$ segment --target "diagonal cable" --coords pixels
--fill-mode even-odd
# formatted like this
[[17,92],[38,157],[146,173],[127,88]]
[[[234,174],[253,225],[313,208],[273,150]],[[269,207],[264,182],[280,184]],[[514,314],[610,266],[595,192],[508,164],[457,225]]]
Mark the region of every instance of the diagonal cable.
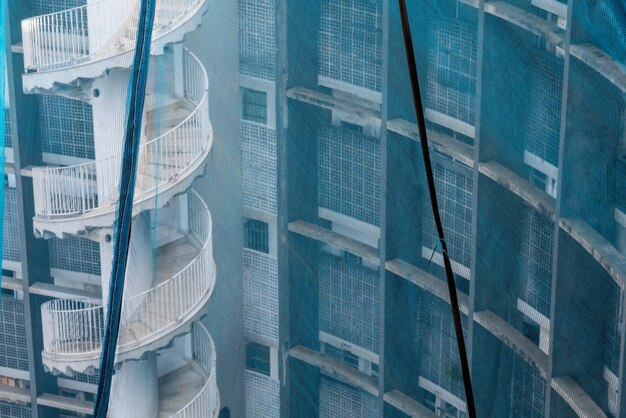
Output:
[[125,277],[131,233],[133,205],[143,112],[150,56],[150,48],[156,8],[156,0],[141,0],[141,4],[137,32],[136,47],[127,96],[126,123],[118,200],[114,230],[114,246],[112,268],[109,286],[109,296],[107,304],[104,341],[100,360],[98,388],[94,410],[94,418],[106,418],[109,403],[121,315]]
[[447,246],[444,236],[444,232],[439,211],[434,179],[428,144],[425,120],[423,110],[413,46],[410,24],[405,0],[398,0],[400,9],[405,49],[411,83],[412,92],[419,133],[419,138],[423,157],[433,215],[442,251],[449,293],[454,326],[461,366],[468,414],[469,418],[476,418],[476,414],[470,373],[462,325],[455,280],[447,250]]

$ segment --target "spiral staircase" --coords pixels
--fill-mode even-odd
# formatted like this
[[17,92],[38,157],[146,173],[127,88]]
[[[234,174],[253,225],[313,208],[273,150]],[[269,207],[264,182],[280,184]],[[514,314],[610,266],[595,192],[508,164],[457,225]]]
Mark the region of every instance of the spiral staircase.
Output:
[[[136,222],[139,215],[162,209],[177,212],[171,223],[160,223],[157,228],[169,238],[151,250],[159,264],[140,292],[128,291],[135,277],[128,269],[116,361],[118,368],[131,361],[144,361],[162,350],[170,348],[182,337],[190,341],[192,353],[183,366],[157,378],[158,394],[157,417],[216,417],[219,411],[219,396],[215,372],[216,354],[210,334],[200,321],[215,286],[216,268],[213,256],[211,215],[203,198],[190,187],[196,178],[203,175],[213,140],[212,126],[209,120],[208,77],[204,66],[192,52],[181,46],[185,34],[197,28],[208,7],[207,0],[158,0],[151,53],[155,57],[167,55],[178,73],[177,83],[148,84],[138,163],[133,214]],[[95,82],[106,88],[112,72],[130,73],[133,57],[140,2],[136,0],[88,0],[84,6],[27,19],[22,22],[25,72],[23,78],[24,90],[29,93],[63,94],[67,87],[90,92]],[[110,232],[115,220],[122,151],[121,138],[106,138],[107,132],[94,132],[94,138],[112,144],[104,153],[101,147],[94,160],[77,165],[35,167],[32,172],[35,205],[34,232],[38,238],[47,238],[80,235],[97,240],[110,240]],[[44,368],[55,374],[91,373],[97,369],[104,337],[106,294],[101,301],[74,299],[55,299],[41,305],[44,348],[42,354]],[[124,126],[123,105],[112,116],[114,126]],[[103,290],[107,288],[109,277],[102,271]],[[125,95],[118,100],[125,103]]]

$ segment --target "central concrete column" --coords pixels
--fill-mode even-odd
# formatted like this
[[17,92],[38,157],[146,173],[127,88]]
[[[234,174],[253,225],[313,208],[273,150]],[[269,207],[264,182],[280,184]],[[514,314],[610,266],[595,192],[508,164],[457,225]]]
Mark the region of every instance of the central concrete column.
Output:
[[158,382],[156,353],[152,352],[145,359],[140,361],[131,361],[123,363],[120,369],[117,370],[113,377],[113,382],[109,407],[109,418],[116,418],[141,417],[151,418],[156,417],[158,410]]

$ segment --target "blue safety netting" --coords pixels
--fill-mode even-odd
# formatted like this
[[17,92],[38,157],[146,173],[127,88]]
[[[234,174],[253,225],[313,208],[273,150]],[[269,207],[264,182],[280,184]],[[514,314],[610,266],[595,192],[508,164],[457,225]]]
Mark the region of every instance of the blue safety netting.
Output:
[[[0,417],[54,417],[95,416],[215,418],[238,417],[471,417],[467,390],[471,382],[477,418],[626,417],[626,318],[626,2],[619,0],[408,0],[407,12],[425,131],[420,133],[399,3],[392,0],[13,0],[2,2],[0,40],[5,122],[0,129],[0,160],[4,166],[0,335]],[[454,320],[450,283],[458,300],[458,322]],[[466,369],[456,339],[463,334]],[[430,186],[436,188],[437,212],[433,212]]]

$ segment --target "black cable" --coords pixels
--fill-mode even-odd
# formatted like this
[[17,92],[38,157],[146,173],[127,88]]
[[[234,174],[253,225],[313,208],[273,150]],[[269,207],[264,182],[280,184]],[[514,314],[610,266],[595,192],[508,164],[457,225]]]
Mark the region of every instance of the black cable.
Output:
[[439,211],[431,162],[420,90],[410,26],[405,0],[398,0],[400,9],[405,49],[410,77],[413,98],[419,133],[419,141],[421,146],[433,215],[442,251],[453,319],[461,366],[466,399],[467,410],[469,418],[476,418],[476,414],[470,373],[462,326],[457,293],[454,275],[447,251],[447,247],[444,237],[444,232]]

